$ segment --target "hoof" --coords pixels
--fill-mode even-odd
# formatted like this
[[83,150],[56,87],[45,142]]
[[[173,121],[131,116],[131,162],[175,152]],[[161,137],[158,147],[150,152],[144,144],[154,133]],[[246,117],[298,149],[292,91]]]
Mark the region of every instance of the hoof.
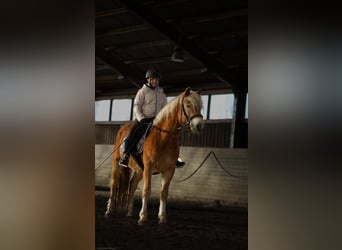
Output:
[[167,217],[159,217],[159,224],[164,224],[168,222],[166,218]]
[[110,214],[109,212],[106,212],[104,216],[105,218],[109,218]]
[[140,219],[138,221],[138,225],[144,225],[147,221],[146,217],[140,217]]
[[133,216],[133,212],[131,211],[129,211],[126,216],[127,217],[132,217]]
[[138,223],[139,226],[142,226],[147,222],[143,220],[139,220]]

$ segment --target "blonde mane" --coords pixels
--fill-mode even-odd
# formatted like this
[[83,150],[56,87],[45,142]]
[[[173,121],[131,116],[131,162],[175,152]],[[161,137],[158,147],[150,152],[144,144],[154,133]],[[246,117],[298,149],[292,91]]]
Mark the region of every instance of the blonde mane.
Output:
[[180,101],[181,101],[181,96],[183,95],[179,95],[166,104],[160,111],[157,115],[153,122],[153,125],[157,125],[159,122],[165,118],[167,118],[172,112],[178,106]]
[[[156,125],[164,119],[167,119],[174,111],[179,104],[180,106],[182,99],[183,93],[173,99],[163,107],[157,115],[153,122],[153,125]],[[198,105],[200,110],[202,109],[202,100],[200,96],[197,92],[191,90],[189,95],[186,97],[188,98],[193,102]]]

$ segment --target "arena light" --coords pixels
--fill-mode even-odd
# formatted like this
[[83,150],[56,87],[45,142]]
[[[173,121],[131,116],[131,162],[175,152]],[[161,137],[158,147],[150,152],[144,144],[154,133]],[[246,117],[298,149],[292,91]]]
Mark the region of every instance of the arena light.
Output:
[[184,57],[183,48],[182,50],[180,43],[181,45],[181,34],[179,34],[179,37],[177,45],[174,50],[171,57],[171,61],[176,62],[180,62],[180,63],[184,62]]
[[171,61],[176,62],[184,62],[184,56],[183,49],[177,46],[172,54],[171,59]]

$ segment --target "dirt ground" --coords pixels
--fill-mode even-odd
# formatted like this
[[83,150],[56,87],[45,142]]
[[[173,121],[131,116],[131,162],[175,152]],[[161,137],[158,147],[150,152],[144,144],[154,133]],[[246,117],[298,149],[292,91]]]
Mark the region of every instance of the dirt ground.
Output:
[[145,250],[158,249],[162,250],[171,249],[209,249],[207,250],[222,249],[237,250],[248,249],[248,216],[247,209],[216,206],[206,206],[192,203],[168,202],[167,207],[167,213],[168,223],[159,225],[157,217],[158,211],[158,201],[152,199],[148,206],[148,222],[144,225],[140,227],[137,223],[141,202],[137,199],[134,203],[134,217],[127,218],[125,214],[115,213],[110,217],[106,219],[104,216],[106,206],[107,196],[100,195],[96,195],[96,250],[115,250],[134,249]]

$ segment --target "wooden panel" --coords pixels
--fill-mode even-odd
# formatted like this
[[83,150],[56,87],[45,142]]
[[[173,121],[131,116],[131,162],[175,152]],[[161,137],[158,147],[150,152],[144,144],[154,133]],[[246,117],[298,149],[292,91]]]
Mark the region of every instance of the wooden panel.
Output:
[[122,125],[118,124],[114,124],[98,125],[98,123],[95,127],[95,137],[96,135],[95,142],[97,144],[114,144],[116,134]]
[[222,122],[218,123],[207,123],[204,128],[201,134],[199,135],[194,135],[188,132],[183,133],[181,136],[181,145],[184,146],[188,146],[211,147],[229,147],[230,129],[230,122]]
[[[247,207],[248,201],[248,149],[236,149],[201,147],[181,147],[181,153],[180,155],[186,164],[183,168],[177,169],[174,177],[171,183],[169,193],[169,198],[175,200],[190,201],[194,201],[207,204],[218,203],[227,206],[232,206]],[[109,186],[111,166],[111,156],[100,167],[95,170],[95,184],[98,186]],[[95,166],[98,166],[106,157],[110,156],[114,148],[112,145],[95,145]],[[154,175],[152,179],[152,198],[158,198],[161,178],[160,175]],[[136,197],[141,195],[142,181],[137,188]],[[209,153],[210,155],[206,160]],[[240,176],[239,178],[234,176]]]
[[[229,148],[231,120],[227,121],[207,122],[204,129],[200,135],[194,135],[184,129],[181,134],[180,141],[180,146],[205,147],[222,147]],[[95,125],[96,133],[96,144],[114,144],[115,136],[117,132],[122,125],[117,123],[115,124],[108,123],[102,124],[98,123]],[[248,126],[244,126],[243,129],[246,136],[245,141],[245,147],[248,147],[247,140]]]

